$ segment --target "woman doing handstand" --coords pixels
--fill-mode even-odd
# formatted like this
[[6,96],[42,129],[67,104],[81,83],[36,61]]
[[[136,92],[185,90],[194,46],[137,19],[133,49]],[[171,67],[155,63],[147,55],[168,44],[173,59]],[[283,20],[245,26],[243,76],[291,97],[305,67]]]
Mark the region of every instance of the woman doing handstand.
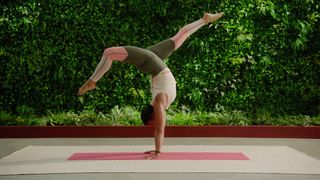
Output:
[[78,95],[82,95],[91,90],[95,89],[96,83],[110,68],[113,61],[118,61],[124,63],[134,64],[139,70],[152,76],[151,86],[152,98],[150,105],[143,109],[142,112],[141,117],[145,125],[153,125],[155,128],[154,134],[155,144],[155,150],[147,151],[150,155],[147,159],[152,159],[156,158],[160,155],[161,147],[163,143],[166,119],[166,114],[165,110],[169,107],[176,97],[176,82],[170,70],[164,62],[164,60],[180,47],[187,38],[201,27],[217,20],[223,16],[223,13],[219,13],[215,14],[205,13],[201,19],[186,25],[180,29],[176,35],[157,44],[147,49],[132,46],[114,47],[108,48],[104,50],[103,55],[93,74],[85,84],[78,90]]

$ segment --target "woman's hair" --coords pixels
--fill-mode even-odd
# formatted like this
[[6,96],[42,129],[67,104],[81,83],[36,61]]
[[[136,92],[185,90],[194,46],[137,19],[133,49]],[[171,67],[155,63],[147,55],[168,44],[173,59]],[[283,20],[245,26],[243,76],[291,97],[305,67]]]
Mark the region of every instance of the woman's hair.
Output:
[[153,107],[152,105],[148,105],[144,107],[141,112],[141,120],[142,120],[144,125],[147,125],[152,118],[153,112]]

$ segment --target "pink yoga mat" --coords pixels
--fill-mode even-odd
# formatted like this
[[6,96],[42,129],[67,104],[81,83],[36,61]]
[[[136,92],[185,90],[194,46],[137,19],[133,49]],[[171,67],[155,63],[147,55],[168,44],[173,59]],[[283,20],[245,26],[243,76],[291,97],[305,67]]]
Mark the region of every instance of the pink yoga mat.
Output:
[[[157,160],[249,160],[249,158],[244,155],[244,154],[236,152],[237,153],[225,152],[164,152],[166,153],[161,153]],[[145,160],[145,158],[149,155],[139,152],[104,152],[106,153],[102,152],[97,153],[93,152],[91,153],[75,153],[68,158],[68,160]]]

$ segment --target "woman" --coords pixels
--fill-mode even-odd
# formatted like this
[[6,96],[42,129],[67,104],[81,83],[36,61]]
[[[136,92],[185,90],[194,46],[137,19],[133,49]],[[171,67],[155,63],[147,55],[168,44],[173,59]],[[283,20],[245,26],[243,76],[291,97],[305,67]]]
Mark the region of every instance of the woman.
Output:
[[155,142],[155,150],[145,152],[151,155],[146,158],[151,159],[157,158],[160,154],[164,138],[164,134],[166,119],[166,114],[165,109],[168,109],[171,104],[174,100],[176,96],[176,82],[170,70],[164,62],[164,60],[171,55],[174,51],[178,49],[189,36],[203,26],[215,21],[222,17],[224,13],[219,13],[215,14],[205,13],[201,19],[186,25],[178,31],[178,33],[172,37],[161,42],[147,49],[132,46],[114,47],[105,49],[102,57],[92,76],[89,79],[78,91],[78,95],[82,95],[91,90],[95,89],[96,83],[110,68],[113,61],[118,61],[124,63],[134,64],[139,70],[152,76],[151,86],[152,98],[150,105],[143,109],[142,112],[141,117],[145,125],[153,125],[155,128],[154,136]]

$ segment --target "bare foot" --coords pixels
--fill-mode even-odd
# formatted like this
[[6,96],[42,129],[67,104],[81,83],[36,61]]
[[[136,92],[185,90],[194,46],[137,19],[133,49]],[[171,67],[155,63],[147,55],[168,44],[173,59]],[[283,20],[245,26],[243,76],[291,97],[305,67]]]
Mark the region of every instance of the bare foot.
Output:
[[224,14],[225,13],[221,12],[216,14],[206,13],[204,14],[203,19],[207,25],[208,24],[211,23],[221,18]]
[[92,90],[96,88],[96,82],[95,82],[90,79],[79,89],[79,90],[77,94],[78,96],[82,96],[83,95],[88,91]]

